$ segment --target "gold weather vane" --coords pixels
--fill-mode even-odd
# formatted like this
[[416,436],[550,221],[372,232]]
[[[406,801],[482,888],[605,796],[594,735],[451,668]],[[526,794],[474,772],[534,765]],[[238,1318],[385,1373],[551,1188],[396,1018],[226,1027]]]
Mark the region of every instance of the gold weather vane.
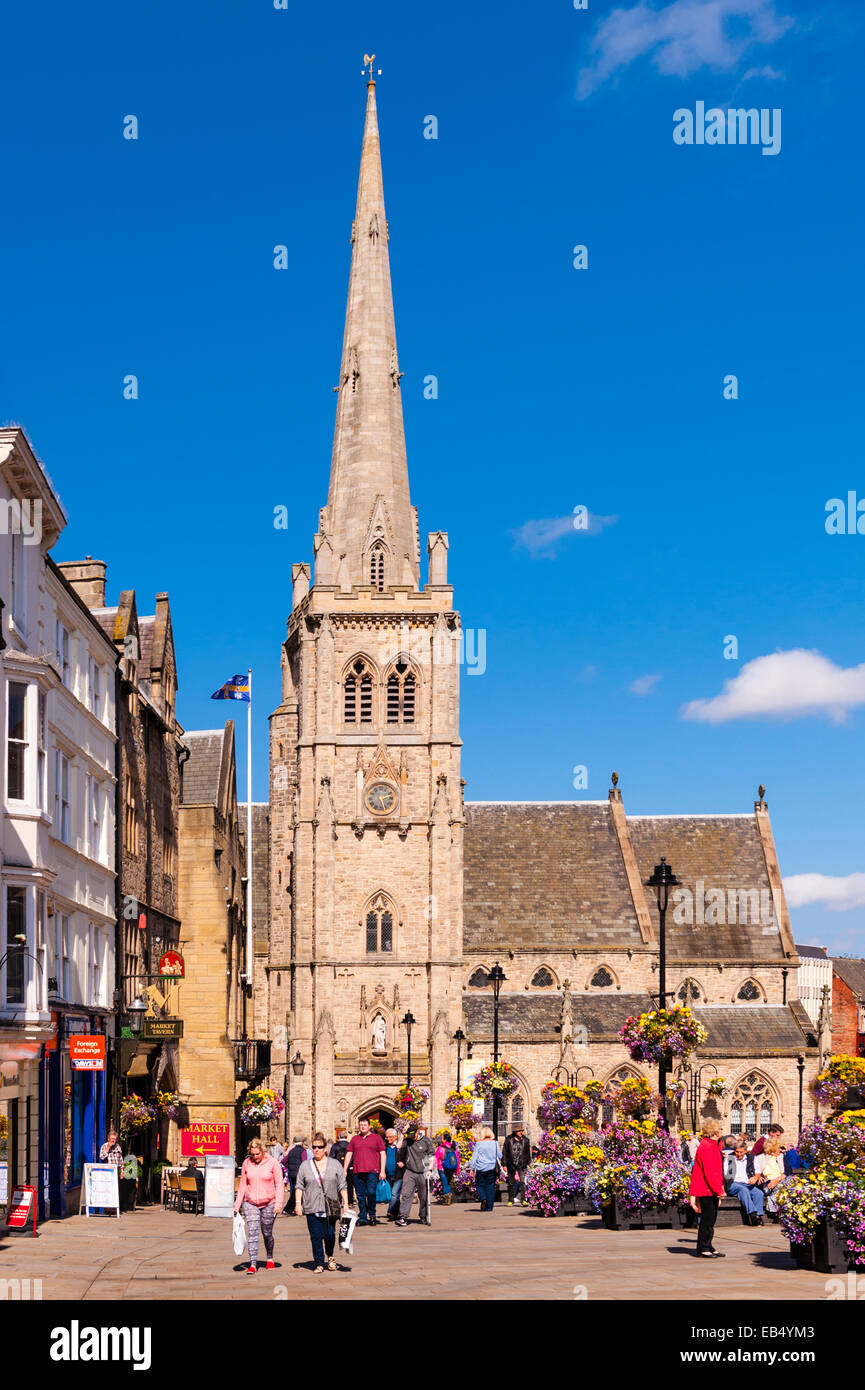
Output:
[[[375,58],[375,54],[370,55],[365,53],[363,63],[369,67],[369,74],[368,79],[370,82],[374,81],[373,70],[373,65]],[[381,75],[381,69],[377,69],[378,75]]]

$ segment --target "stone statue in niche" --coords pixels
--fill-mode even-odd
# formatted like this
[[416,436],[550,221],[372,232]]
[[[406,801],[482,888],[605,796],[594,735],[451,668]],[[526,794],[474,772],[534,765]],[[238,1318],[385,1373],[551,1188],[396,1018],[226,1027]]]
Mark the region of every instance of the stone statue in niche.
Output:
[[385,1021],[381,1014],[377,1014],[373,1022],[372,1029],[372,1049],[374,1053],[386,1053],[386,1028]]

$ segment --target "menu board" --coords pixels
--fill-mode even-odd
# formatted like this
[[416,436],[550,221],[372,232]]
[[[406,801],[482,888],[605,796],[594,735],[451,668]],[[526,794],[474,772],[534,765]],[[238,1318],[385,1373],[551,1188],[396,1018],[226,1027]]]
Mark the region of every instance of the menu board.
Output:
[[119,1184],[119,1168],[112,1164],[84,1164],[84,1201],[81,1206],[85,1216],[90,1216],[92,1208],[109,1208],[114,1210],[119,1219],[120,1213]]

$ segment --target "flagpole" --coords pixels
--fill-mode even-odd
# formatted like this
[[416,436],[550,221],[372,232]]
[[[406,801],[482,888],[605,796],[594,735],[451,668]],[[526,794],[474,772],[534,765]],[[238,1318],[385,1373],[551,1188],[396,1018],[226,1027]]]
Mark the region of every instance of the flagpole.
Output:
[[252,914],[253,892],[252,867],[252,745],[251,741],[252,727],[252,671],[249,667],[248,672],[249,695],[248,708],[247,783],[247,913],[246,967],[247,985],[251,990],[252,986],[253,951],[252,946]]

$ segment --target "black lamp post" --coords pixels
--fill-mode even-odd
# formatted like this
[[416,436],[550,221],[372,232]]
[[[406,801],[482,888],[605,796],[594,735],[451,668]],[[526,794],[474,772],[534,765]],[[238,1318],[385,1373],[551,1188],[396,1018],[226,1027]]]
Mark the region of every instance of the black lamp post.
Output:
[[[659,913],[659,1009],[666,1009],[666,950],[665,921],[670,887],[680,886],[680,881],[662,856],[651,877],[646,881],[646,885],[656,889],[656,897]],[[659,1066],[658,1088],[661,1099],[661,1113],[664,1127],[668,1128],[666,1112],[666,1058]]]
[[803,1087],[805,1064],[805,1059],[804,1055],[799,1055],[797,1059],[797,1065],[799,1082],[798,1095],[798,1125],[800,1135],[803,1127]]
[[133,1037],[138,1038],[141,1033],[143,1022],[143,1018],[147,1011],[148,1005],[141,999],[140,995],[136,995],[135,999],[128,1005],[127,1012],[129,1022],[128,1025]]
[[407,1085],[411,1087],[411,1028],[417,1021],[413,1016],[409,1009],[401,1021],[406,1028],[407,1032]]
[[[499,1029],[499,997],[502,983],[507,979],[498,961],[489,973],[489,981],[493,990],[494,1031],[493,1050],[493,1062],[498,1063]],[[493,1091],[493,1108],[492,1123],[494,1139],[498,1143],[498,1118],[499,1096],[498,1090]]]
[[458,1028],[453,1035],[453,1039],[457,1044],[457,1073],[456,1088],[459,1092],[461,1085],[461,1046],[465,1039],[465,1035],[462,1029]]

